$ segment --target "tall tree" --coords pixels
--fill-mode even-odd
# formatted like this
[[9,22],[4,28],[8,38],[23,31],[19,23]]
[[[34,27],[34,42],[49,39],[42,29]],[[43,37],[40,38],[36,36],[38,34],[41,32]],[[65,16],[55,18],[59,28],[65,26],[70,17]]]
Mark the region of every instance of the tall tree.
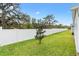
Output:
[[30,23],[30,19],[31,19],[29,15],[25,14],[21,13],[23,14],[20,14],[20,19],[21,17],[20,21],[25,24],[28,23]]
[[48,15],[42,19],[46,19],[45,20],[44,22],[46,26],[47,24],[49,28],[55,21],[56,23],[55,16],[53,15]]
[[35,28],[36,28],[37,22],[36,24],[36,19],[34,18],[32,18],[32,27]]
[[27,14],[21,13],[19,15],[20,20],[19,18],[20,28],[25,28],[30,27],[30,21],[31,17]]
[[0,19],[2,23],[2,27],[5,28],[7,28],[7,26],[6,26],[8,21],[12,20],[15,21],[11,18],[14,14],[14,16],[17,16],[18,19],[17,13],[18,15],[20,13],[19,10],[19,4],[15,3],[0,3],[0,10],[2,11],[1,15],[1,19]]

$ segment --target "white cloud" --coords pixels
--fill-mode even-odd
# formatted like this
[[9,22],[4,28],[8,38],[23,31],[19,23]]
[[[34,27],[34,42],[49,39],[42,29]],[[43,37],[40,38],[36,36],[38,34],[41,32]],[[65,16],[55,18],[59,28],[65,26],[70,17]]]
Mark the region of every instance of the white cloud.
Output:
[[39,12],[38,10],[36,13],[37,15],[41,13]]

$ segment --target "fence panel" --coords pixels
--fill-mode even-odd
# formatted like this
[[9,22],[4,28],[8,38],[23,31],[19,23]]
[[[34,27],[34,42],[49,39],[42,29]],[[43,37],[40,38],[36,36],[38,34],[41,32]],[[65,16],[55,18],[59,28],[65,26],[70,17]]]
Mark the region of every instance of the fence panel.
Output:
[[[28,40],[34,38],[34,37],[36,34],[36,29],[3,29],[1,30],[0,31],[0,46],[1,46],[13,43],[25,40]],[[43,34],[47,35],[55,33],[60,32],[67,30],[68,29],[44,29],[46,32]]]

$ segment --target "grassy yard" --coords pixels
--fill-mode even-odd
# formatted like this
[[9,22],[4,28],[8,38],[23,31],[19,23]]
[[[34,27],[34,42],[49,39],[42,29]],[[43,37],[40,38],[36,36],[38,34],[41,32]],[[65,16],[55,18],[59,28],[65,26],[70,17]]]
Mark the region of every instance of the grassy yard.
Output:
[[63,32],[55,34],[50,35],[46,37],[42,40],[42,44],[39,45],[37,40],[33,39],[32,40],[28,40],[21,42],[9,45],[1,47],[0,48],[0,55],[4,55],[3,56],[7,55],[10,56],[8,55],[17,56],[23,56],[21,55],[26,56],[69,56],[76,55],[75,49],[74,40],[72,36],[70,31],[67,31]]

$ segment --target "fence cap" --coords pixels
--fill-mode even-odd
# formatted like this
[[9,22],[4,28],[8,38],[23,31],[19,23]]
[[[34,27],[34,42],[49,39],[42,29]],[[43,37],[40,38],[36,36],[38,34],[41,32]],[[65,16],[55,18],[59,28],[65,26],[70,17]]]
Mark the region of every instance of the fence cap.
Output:
[[70,9],[73,10],[74,10],[79,8],[79,6],[75,6]]

